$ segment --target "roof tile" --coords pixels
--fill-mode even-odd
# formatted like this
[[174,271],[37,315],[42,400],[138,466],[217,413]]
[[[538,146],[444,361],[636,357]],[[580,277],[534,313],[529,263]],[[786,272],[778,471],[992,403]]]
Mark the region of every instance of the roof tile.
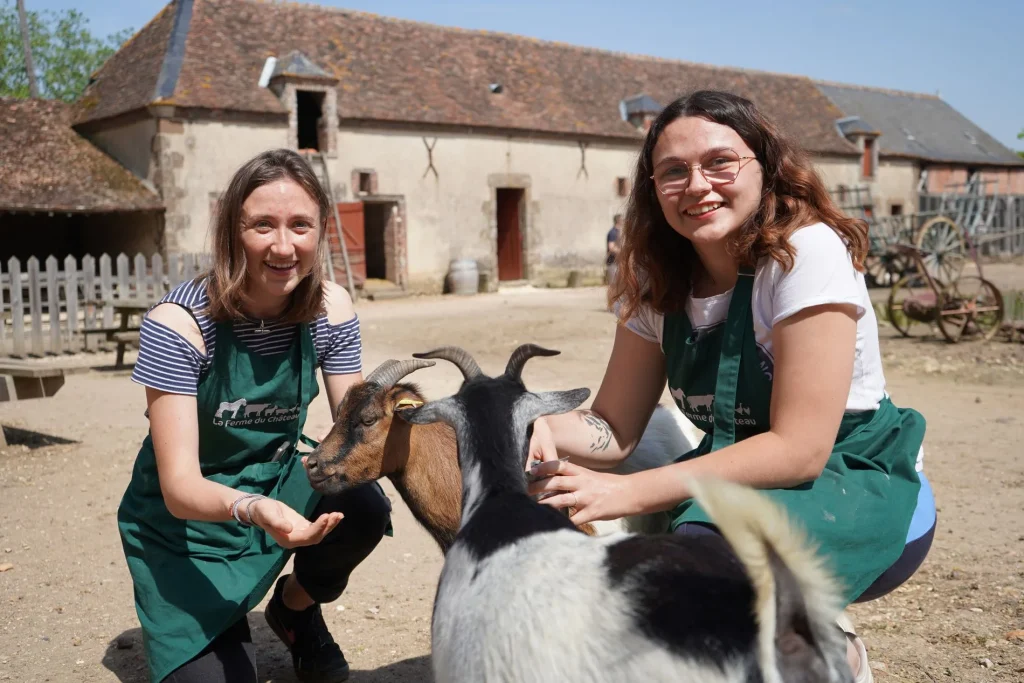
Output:
[[[620,101],[641,92],[664,104],[687,91],[703,87],[727,89],[749,97],[808,149],[818,153],[856,154],[855,148],[838,134],[834,121],[843,115],[806,77],[716,67],[612,52],[491,32],[465,30],[311,5],[250,0],[175,0],[125,49],[148,55],[150,46],[166,42],[178,2],[193,2],[183,65],[171,102],[177,106],[278,114],[285,110],[272,91],[257,85],[267,57],[282,57],[297,50],[338,79],[339,114],[342,119],[480,127],[639,140],[640,133],[620,117]],[[117,95],[127,83],[153,83],[161,61],[120,55],[105,66],[86,95],[99,101],[80,120],[94,120],[147,104],[129,88]],[[501,93],[492,93],[491,83],[502,84]]]
[[0,97],[0,178],[0,207],[10,210],[43,210],[85,212],[162,209],[163,205],[159,197],[130,172],[75,132],[71,126],[71,107],[63,102],[47,100],[26,100]]
[[858,117],[870,128],[875,128],[881,133],[879,147],[881,153],[926,159],[937,162],[1009,166],[1024,166],[1024,160],[938,97],[931,95],[819,82],[818,88],[848,115]]

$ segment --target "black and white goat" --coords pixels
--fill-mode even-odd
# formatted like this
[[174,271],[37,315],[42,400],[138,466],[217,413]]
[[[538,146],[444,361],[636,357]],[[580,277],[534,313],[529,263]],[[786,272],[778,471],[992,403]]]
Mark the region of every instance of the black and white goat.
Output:
[[597,537],[581,534],[560,512],[537,503],[528,495],[524,466],[528,445],[528,426],[540,416],[570,411],[588,398],[589,389],[539,393],[528,392],[521,380],[522,365],[533,356],[558,354],[529,344],[515,350],[502,376],[489,378],[463,349],[447,347],[414,356],[446,359],[458,365],[465,379],[457,394],[399,413],[412,424],[448,423],[456,433],[464,499],[460,528],[439,578],[432,623],[432,663],[436,682],[546,682],[699,681],[707,683],[852,683],[844,637],[834,622],[841,611],[833,585],[814,553],[771,501],[747,488],[715,480],[693,481],[694,496],[716,522],[724,536],[624,535]]

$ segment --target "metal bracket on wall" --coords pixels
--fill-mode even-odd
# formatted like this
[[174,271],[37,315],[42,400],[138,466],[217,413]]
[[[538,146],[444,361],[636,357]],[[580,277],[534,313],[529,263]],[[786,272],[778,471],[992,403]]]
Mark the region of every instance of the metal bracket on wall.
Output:
[[576,177],[578,179],[582,173],[584,175],[589,179],[589,173],[586,168],[585,164],[586,160],[585,155],[588,144],[584,142],[580,141],[579,146],[581,154],[581,164]]
[[438,139],[435,137],[432,142],[428,144],[426,139],[424,136],[422,139],[427,150],[428,156],[428,166],[422,177],[424,177],[432,170],[436,178],[440,178],[437,170],[434,166],[432,153]]

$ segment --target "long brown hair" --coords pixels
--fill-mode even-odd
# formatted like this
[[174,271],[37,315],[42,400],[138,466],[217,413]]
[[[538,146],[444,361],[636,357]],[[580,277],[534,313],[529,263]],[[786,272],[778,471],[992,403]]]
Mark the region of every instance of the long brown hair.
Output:
[[669,226],[658,201],[653,180],[653,150],[666,127],[678,118],[695,116],[733,128],[753,151],[763,170],[763,188],[760,206],[730,242],[730,250],[743,264],[753,266],[763,255],[775,259],[787,270],[792,267],[795,251],[787,240],[794,230],[819,221],[831,227],[846,243],[856,268],[861,271],[868,247],[867,224],[845,215],[836,207],[806,153],[784,134],[747,99],[728,92],[703,90],[679,98],[664,108],[650,127],[636,164],[632,191],[628,201],[617,275],[609,293],[609,302],[621,302],[620,319],[627,320],[644,303],[663,314],[683,310],[699,261],[692,243]]
[[241,243],[242,207],[249,195],[260,186],[282,179],[290,179],[302,187],[319,207],[319,232],[316,259],[311,269],[292,293],[290,302],[280,322],[290,323],[311,322],[324,311],[324,259],[327,242],[326,224],[330,209],[330,201],[314,172],[304,158],[294,151],[286,149],[277,149],[264,152],[245,163],[234,175],[218,206],[212,229],[213,237],[213,261],[210,271],[202,276],[208,278],[209,315],[217,321],[244,318],[241,308],[241,296],[247,275],[247,262]]

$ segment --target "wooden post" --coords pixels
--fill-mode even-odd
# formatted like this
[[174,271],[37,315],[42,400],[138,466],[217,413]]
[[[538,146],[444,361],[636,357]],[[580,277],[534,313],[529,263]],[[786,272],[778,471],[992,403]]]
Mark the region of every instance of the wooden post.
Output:
[[60,301],[58,281],[59,264],[55,256],[51,255],[46,260],[47,302],[50,330],[50,353],[58,354],[62,351],[60,314]]
[[129,260],[126,254],[121,253],[117,256],[116,263],[116,271],[118,288],[117,291],[117,298],[122,299],[131,298],[132,296],[130,289],[129,269]]
[[100,298],[103,302],[103,316],[102,327],[108,328],[113,326],[113,308],[111,302],[113,298],[113,279],[111,269],[111,259],[109,254],[102,254],[99,260],[100,272]]
[[0,356],[6,355],[6,331],[4,311],[5,307],[4,303],[3,270],[3,264],[0,262]]
[[64,261],[65,280],[64,291],[67,304],[66,318],[67,322],[67,349],[73,352],[78,350],[77,338],[78,322],[78,304],[79,298],[78,293],[76,260],[74,256],[68,255]]
[[28,259],[29,290],[31,321],[32,325],[31,334],[31,353],[41,357],[44,353],[42,333],[42,318],[41,287],[39,262],[37,257],[33,256]]
[[25,353],[24,314],[22,291],[22,282],[19,259],[12,257],[8,263],[8,270],[11,283],[10,293],[12,322],[12,353],[16,356],[23,357]]
[[181,274],[181,266],[178,254],[173,253],[168,257],[167,276],[169,289],[173,289],[182,281]]
[[164,281],[164,269],[162,256],[157,252],[152,258],[152,265],[151,270],[152,276],[153,298],[158,301],[166,292]]
[[[96,272],[96,265],[94,257],[90,255],[85,255],[82,260],[82,270],[83,288],[86,302],[91,302],[86,304],[84,315],[84,323],[83,330],[94,329],[96,320],[96,284],[95,280]],[[90,346],[90,336],[83,334],[83,349],[89,350]]]
[[146,298],[150,297],[148,289],[147,265],[145,257],[141,253],[137,253],[133,261],[135,296],[142,298]]

